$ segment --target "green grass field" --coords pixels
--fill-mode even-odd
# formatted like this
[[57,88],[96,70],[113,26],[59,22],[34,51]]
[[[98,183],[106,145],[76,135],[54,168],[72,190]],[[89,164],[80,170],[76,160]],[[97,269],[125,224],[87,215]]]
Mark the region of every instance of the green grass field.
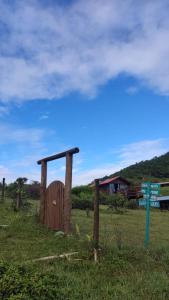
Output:
[[[36,207],[35,202],[32,210],[27,212],[13,212],[9,204],[4,205],[0,204],[0,224],[10,225],[7,228],[0,227],[0,299],[20,299],[24,300],[31,299],[42,299],[71,300],[82,299],[86,300],[133,299],[169,299],[169,289],[169,212],[161,212],[158,210],[151,210],[150,245],[148,249],[144,249],[145,210],[128,210],[122,214],[113,213],[102,206],[100,209],[100,260],[97,264],[93,262],[92,242],[91,244],[93,217],[91,212],[88,218],[86,212],[74,209],[72,213],[73,233],[71,237],[59,237],[54,232],[47,229],[38,223],[38,219],[35,215]],[[65,259],[56,259],[51,261],[39,262],[33,263],[31,259],[47,256],[60,254],[75,251],[79,252],[74,258],[69,261]]]

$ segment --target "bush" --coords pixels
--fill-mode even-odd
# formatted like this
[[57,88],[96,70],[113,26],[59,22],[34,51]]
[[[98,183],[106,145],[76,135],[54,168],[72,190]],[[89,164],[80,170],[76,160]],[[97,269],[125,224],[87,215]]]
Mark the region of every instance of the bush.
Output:
[[28,198],[35,200],[40,199],[40,183],[36,181],[33,181],[32,184],[26,184],[25,187]]
[[81,194],[81,193],[89,195],[89,194],[91,195],[93,194],[93,190],[90,186],[86,185],[82,185],[84,186],[79,186],[72,188],[72,194],[78,196],[82,195]]
[[100,192],[100,204],[105,205],[109,205],[110,203],[110,195],[108,195],[108,194],[104,192]]
[[49,300],[47,299],[54,300],[68,300],[68,291],[64,288],[65,284],[64,276],[60,277],[56,274],[47,273],[45,274],[38,272],[29,267],[7,264],[1,261],[0,266],[0,299],[6,299],[15,300],[13,299],[22,300],[30,300],[28,299],[37,300]]
[[109,207],[116,211],[120,211],[122,209],[126,208],[127,203],[127,199],[126,198],[123,194],[119,193],[114,193],[116,194],[109,195]]
[[132,199],[128,201],[127,204],[127,208],[130,209],[137,209],[138,207],[138,203],[136,199]]
[[88,209],[92,210],[93,208],[93,189],[89,186],[85,185],[87,186],[82,186],[74,187],[72,190],[72,208],[80,209],[84,210]]
[[72,197],[72,208],[75,209],[80,209],[84,210],[88,209],[93,210],[93,201],[91,197],[87,197],[86,195],[81,194],[81,196],[78,196],[73,194]]

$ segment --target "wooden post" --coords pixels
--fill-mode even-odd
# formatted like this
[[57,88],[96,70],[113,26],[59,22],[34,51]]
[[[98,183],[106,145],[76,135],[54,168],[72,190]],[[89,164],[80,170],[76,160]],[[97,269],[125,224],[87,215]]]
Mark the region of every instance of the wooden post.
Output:
[[5,198],[5,178],[3,178],[2,186],[2,190],[1,201],[4,202]]
[[66,167],[65,184],[65,189],[64,206],[64,230],[65,234],[69,234],[71,230],[71,209],[72,205],[71,201],[71,197],[72,179],[72,168],[73,158],[73,154],[69,153],[67,153],[66,156]]
[[94,205],[94,218],[93,233],[93,237],[94,245],[95,249],[98,249],[99,245],[99,181],[97,178],[95,181],[95,188]]
[[20,192],[18,190],[17,194],[16,205],[16,209],[19,210],[20,206]]
[[40,196],[40,220],[42,224],[44,224],[45,214],[45,208],[46,202],[45,204],[46,196],[46,192],[47,176],[47,162],[43,161],[42,160],[41,167],[41,179]]

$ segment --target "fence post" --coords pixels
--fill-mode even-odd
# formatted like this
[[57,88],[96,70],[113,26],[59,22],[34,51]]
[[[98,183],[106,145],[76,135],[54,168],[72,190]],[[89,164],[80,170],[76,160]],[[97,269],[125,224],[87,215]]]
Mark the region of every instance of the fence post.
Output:
[[94,246],[96,250],[98,249],[99,245],[99,179],[95,179],[95,187],[94,204],[94,219],[93,232],[93,236]]
[[5,178],[3,178],[2,186],[2,190],[1,201],[4,202],[5,198]]
[[71,199],[72,178],[72,172],[73,156],[71,153],[67,153],[66,156],[66,167],[65,184],[65,188],[64,205],[64,233],[66,234],[70,234],[71,228],[70,229],[71,217],[71,210],[72,206]]
[[41,179],[40,196],[40,220],[43,225],[44,223],[45,217],[45,213],[46,197],[46,192],[47,176],[47,163],[46,161],[42,161],[41,166]]

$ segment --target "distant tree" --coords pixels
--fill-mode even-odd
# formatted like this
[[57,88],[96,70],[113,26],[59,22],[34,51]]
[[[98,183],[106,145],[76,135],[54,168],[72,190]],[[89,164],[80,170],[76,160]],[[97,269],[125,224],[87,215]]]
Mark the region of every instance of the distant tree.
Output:
[[19,209],[23,204],[23,198],[25,195],[24,184],[27,182],[27,178],[25,177],[19,177],[19,179],[18,177],[16,181],[17,187],[17,195],[16,208]]
[[25,187],[25,183],[27,182],[27,178],[25,177],[18,177],[15,182],[8,185],[7,188],[7,196],[13,199],[14,208],[17,209],[18,209],[23,206],[24,203],[27,197]]
[[26,191],[28,198],[35,200],[39,199],[40,197],[40,183],[37,181],[32,181],[32,183],[30,184],[26,184]]

